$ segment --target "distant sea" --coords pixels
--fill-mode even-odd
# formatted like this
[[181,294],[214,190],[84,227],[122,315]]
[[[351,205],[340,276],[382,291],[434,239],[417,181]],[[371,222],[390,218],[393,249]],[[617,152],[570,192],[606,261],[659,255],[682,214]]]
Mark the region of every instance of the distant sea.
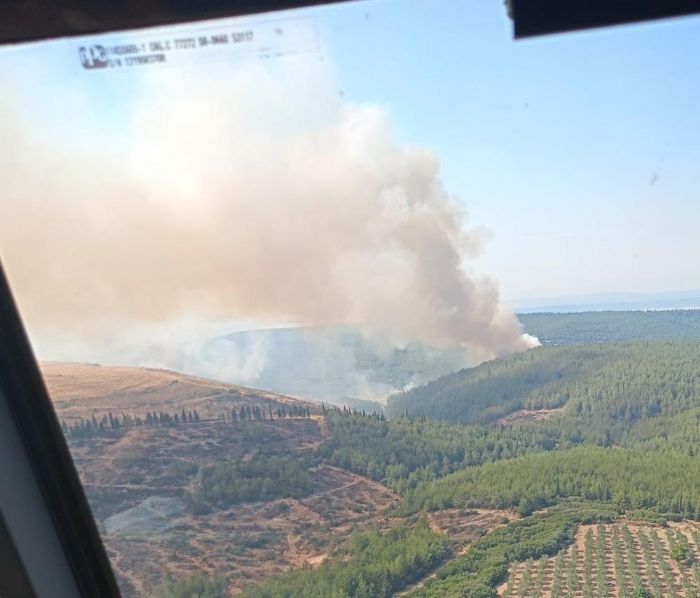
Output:
[[519,313],[527,313],[548,312],[557,313],[599,311],[627,311],[650,310],[691,309],[700,309],[700,290],[696,289],[688,291],[675,291],[659,293],[616,293],[567,296],[529,299],[511,302],[513,309]]

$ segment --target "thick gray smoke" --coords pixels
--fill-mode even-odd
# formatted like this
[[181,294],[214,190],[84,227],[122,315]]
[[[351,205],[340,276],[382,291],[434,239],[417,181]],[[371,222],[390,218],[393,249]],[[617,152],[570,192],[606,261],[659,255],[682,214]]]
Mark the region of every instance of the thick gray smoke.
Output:
[[384,111],[371,106],[315,104],[315,98],[329,96],[313,88],[302,93],[299,84],[251,67],[218,83],[165,72],[145,84],[138,97],[127,108],[129,126],[122,132],[109,127],[84,139],[50,137],[32,121],[22,119],[11,105],[0,103],[0,180],[0,250],[25,317],[33,331],[89,337],[115,334],[126,324],[163,322],[192,312],[214,320],[240,319],[305,324],[352,322],[399,343],[417,339],[438,347],[468,347],[487,357],[520,350],[532,345],[512,313],[501,305],[495,282],[469,275],[469,261],[482,250],[481,234],[466,229],[463,206],[442,187],[436,154],[397,142]]

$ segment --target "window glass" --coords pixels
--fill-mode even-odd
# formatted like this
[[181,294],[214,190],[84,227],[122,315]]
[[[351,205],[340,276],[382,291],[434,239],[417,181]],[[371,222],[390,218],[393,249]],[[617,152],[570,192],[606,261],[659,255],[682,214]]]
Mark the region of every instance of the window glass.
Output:
[[515,42],[501,2],[378,0],[9,47],[0,52],[0,253],[124,596],[433,596],[696,595],[700,590],[700,194],[699,19],[690,18]]

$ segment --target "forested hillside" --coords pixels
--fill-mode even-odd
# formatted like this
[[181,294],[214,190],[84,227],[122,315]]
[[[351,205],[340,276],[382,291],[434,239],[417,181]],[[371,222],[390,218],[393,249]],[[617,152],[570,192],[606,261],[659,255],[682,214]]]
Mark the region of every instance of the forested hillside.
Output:
[[451,544],[446,537],[431,530],[426,520],[422,518],[413,528],[405,527],[394,528],[385,535],[375,531],[354,535],[346,546],[340,549],[317,570],[305,569],[294,571],[259,586],[250,588],[243,594],[248,598],[271,598],[282,596],[312,598],[327,598],[337,596],[352,596],[367,598],[388,598],[438,565],[449,549]]
[[557,436],[549,430],[477,426],[464,426],[403,418],[395,421],[387,421],[382,418],[331,412],[327,417],[332,436],[322,448],[322,455],[332,463],[387,484],[401,493],[422,483],[470,466],[555,448]]
[[[582,439],[574,449],[561,438],[566,433],[549,424],[530,424],[519,427],[469,426],[404,418],[394,421],[336,411],[326,414],[332,435],[322,450],[323,457],[391,485],[404,495],[396,516],[467,511],[472,508],[514,509],[523,517],[489,533],[459,554],[429,550],[434,573],[407,593],[415,597],[496,597],[513,563],[526,562],[524,571],[532,569],[533,560],[545,563],[559,554],[556,570],[560,586],[564,556],[583,524],[641,521],[654,526],[664,526],[668,520],[700,520],[700,462],[695,455],[700,424],[698,408],[669,417],[649,415],[627,431],[626,442],[631,448],[594,446]],[[369,566],[359,552],[339,551],[320,569],[298,571],[250,591],[250,596],[299,597],[310,595],[365,596],[388,596],[374,584],[417,554],[417,550],[395,539],[391,552],[369,553],[377,556],[377,566]],[[636,560],[630,566],[618,563],[622,549],[616,541],[616,571],[623,576],[618,592],[620,596],[665,596],[663,588],[688,588],[687,593],[676,592],[676,596],[694,596],[700,581],[693,581],[700,570],[691,562],[676,574],[666,562],[677,539],[665,549],[658,543],[652,548],[640,531],[641,558],[665,565],[662,579],[648,563],[641,574]],[[580,577],[570,571],[577,561],[575,546],[569,559],[568,588],[572,595],[593,595],[591,549],[587,540]],[[522,579],[518,596],[569,596],[552,585],[551,594],[542,590],[546,578],[541,576],[528,594],[526,579]],[[606,548],[598,543],[599,577],[595,583],[610,588],[604,577]],[[397,577],[380,587],[404,588]],[[423,556],[415,570],[428,572]],[[688,550],[681,545],[675,552],[683,559]],[[377,546],[385,546],[391,535],[382,540],[375,536]],[[405,581],[416,579],[412,573],[406,573]],[[649,438],[651,427],[659,434]]]
[[578,345],[562,347],[542,347],[496,360],[446,376],[428,384],[391,397],[388,402],[387,411],[390,417],[410,416],[467,423],[491,423],[504,416],[522,409],[563,409],[550,420],[573,442],[584,440],[605,444],[621,441],[632,426],[654,417],[671,417],[700,405],[700,341],[658,341],[596,345]]
[[[458,596],[495,598],[498,586],[507,580],[511,563],[541,561],[566,552],[582,524],[607,523],[618,521],[643,521],[662,526],[667,519],[700,518],[700,462],[680,452],[583,446],[573,449],[532,452],[514,459],[506,458],[481,465],[463,468],[452,474],[419,482],[415,488],[403,487],[404,499],[397,512],[405,517],[415,513],[435,513],[480,507],[517,509],[524,518],[492,531],[459,554],[447,551],[447,545],[419,525],[414,534],[404,530],[362,537],[330,556],[321,568],[296,571],[249,590],[249,596],[296,597],[332,595],[356,597],[387,596],[434,569],[434,573],[407,593],[411,596],[432,597]],[[444,447],[459,445],[458,437],[467,427],[425,422],[381,422],[375,418],[335,414],[329,416],[335,433],[345,434],[365,424],[372,431],[364,435],[367,457],[378,441],[377,430],[386,425],[386,437],[394,450],[399,437],[409,435],[411,444],[435,450],[441,445],[439,438],[445,438]],[[677,587],[669,580],[674,573],[661,558],[662,547],[654,545],[654,557],[644,543],[642,559],[656,559],[667,567],[663,579],[632,568],[628,582],[622,581],[620,596],[665,596],[661,590],[652,591],[647,588]],[[592,595],[591,552],[587,541],[585,555],[581,555],[584,578],[568,575],[568,586],[574,596],[583,583],[584,595]],[[692,593],[676,593],[680,596],[693,596],[698,584],[682,574],[677,583]],[[402,466],[415,466],[415,454],[404,461],[401,451],[392,453],[391,460]],[[520,596],[549,595],[541,590],[544,577],[539,578],[540,589],[527,594],[525,578],[522,582]],[[680,545],[678,558],[685,558],[688,549]],[[598,559],[604,559],[606,548],[598,546]],[[623,575],[632,565],[615,565]],[[561,580],[563,558],[559,558],[557,574]],[[696,569],[688,565],[683,570],[694,576]],[[482,438],[484,447],[492,444],[487,435]],[[426,459],[431,463],[439,452]]]
[[658,310],[654,311],[598,311],[571,313],[537,313],[517,314],[527,333],[534,335],[545,345],[556,345],[578,343],[602,343],[642,340],[700,339],[700,310]]
[[[700,538],[700,341],[682,339],[541,347],[454,373],[390,399],[388,414],[322,406],[319,413],[300,408],[222,410],[218,417],[160,417],[147,416],[141,424],[100,427],[100,417],[68,428],[69,439],[99,501],[94,505],[120,554],[142,549],[138,562],[123,557],[122,566],[135,580],[164,598],[181,598],[195,593],[220,598],[239,591],[250,597],[375,597],[400,595],[425,597],[568,596],[655,596],[699,596],[700,564],[693,561]],[[176,570],[154,570],[163,550],[190,558]],[[106,481],[145,493],[133,498],[104,494]],[[170,455],[165,461],[148,458],[153,452]],[[238,398],[228,392],[222,399],[234,405]],[[130,422],[139,414],[126,414],[117,421]]]
[[[320,451],[322,459],[387,484],[403,496],[396,516],[407,517],[485,509],[501,512],[515,511],[523,518],[491,532],[459,554],[444,555],[441,565],[408,592],[408,596],[439,597],[606,595],[614,587],[617,596],[696,596],[700,589],[700,567],[685,556],[691,553],[687,538],[700,543],[700,532],[691,526],[685,535],[669,531],[664,545],[657,534],[670,521],[700,521],[700,341],[678,340],[543,347],[458,372],[392,398],[388,410],[393,419],[334,411],[325,414],[331,435]],[[333,557],[326,567],[287,578],[290,592],[282,591],[282,581],[266,585],[267,596],[304,596],[306,590],[331,587],[339,557]],[[501,423],[498,418],[520,410],[549,410],[545,420]],[[571,545],[576,537],[583,538],[582,524],[599,524],[595,552],[591,533],[586,534],[585,548]],[[350,583],[335,587],[339,596],[369,596]],[[645,522],[651,532],[639,531],[636,545],[625,524],[629,522]],[[630,537],[605,537],[606,525],[618,522]],[[641,561],[621,562],[623,550]],[[615,563],[606,557],[615,547]],[[518,586],[513,595],[504,583]],[[349,571],[358,558],[350,557]]]
[[515,508],[523,516],[571,497],[604,503],[609,502],[624,509],[651,509],[664,514],[671,513],[700,521],[700,459],[673,452],[665,453],[645,452],[619,448],[579,447],[573,449],[537,454],[466,469],[445,477],[430,485],[425,485],[407,497],[406,508],[414,512],[459,506],[470,507]]

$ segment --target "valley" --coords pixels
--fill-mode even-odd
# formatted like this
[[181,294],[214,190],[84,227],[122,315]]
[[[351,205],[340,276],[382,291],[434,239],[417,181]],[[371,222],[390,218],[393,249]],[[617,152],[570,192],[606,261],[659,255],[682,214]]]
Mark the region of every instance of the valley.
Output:
[[[288,397],[223,385],[162,371],[69,364],[43,365],[59,417],[64,421],[101,420],[105,412],[131,416],[148,411],[198,409],[200,421],[160,425],[134,424],[114,430],[110,427],[68,433],[71,451],[125,597],[155,594],[165,575],[180,578],[203,573],[226,576],[228,592],[240,592],[245,586],[296,567],[317,566],[355,533],[387,530],[415,522],[415,517],[405,517],[393,512],[400,499],[396,492],[376,481],[319,459],[317,453],[331,435],[326,420],[315,403],[309,416],[244,420],[221,416],[250,403],[267,407],[267,401],[290,407],[302,403]],[[196,510],[191,500],[202,486],[201,469],[220,463],[252,461],[261,455],[290,457],[303,462],[312,487],[302,496],[280,496]],[[451,533],[457,546],[463,547],[509,518],[496,511],[451,509],[431,514],[430,525],[437,533]]]
[[[585,597],[698,596],[700,526],[700,341],[684,338],[540,347],[458,371],[389,398],[387,414],[342,408],[273,392],[202,379],[163,370],[52,363],[43,364],[44,375],[124,596],[184,597],[193,595],[262,597],[489,596]],[[625,336],[626,315],[616,336]]]

